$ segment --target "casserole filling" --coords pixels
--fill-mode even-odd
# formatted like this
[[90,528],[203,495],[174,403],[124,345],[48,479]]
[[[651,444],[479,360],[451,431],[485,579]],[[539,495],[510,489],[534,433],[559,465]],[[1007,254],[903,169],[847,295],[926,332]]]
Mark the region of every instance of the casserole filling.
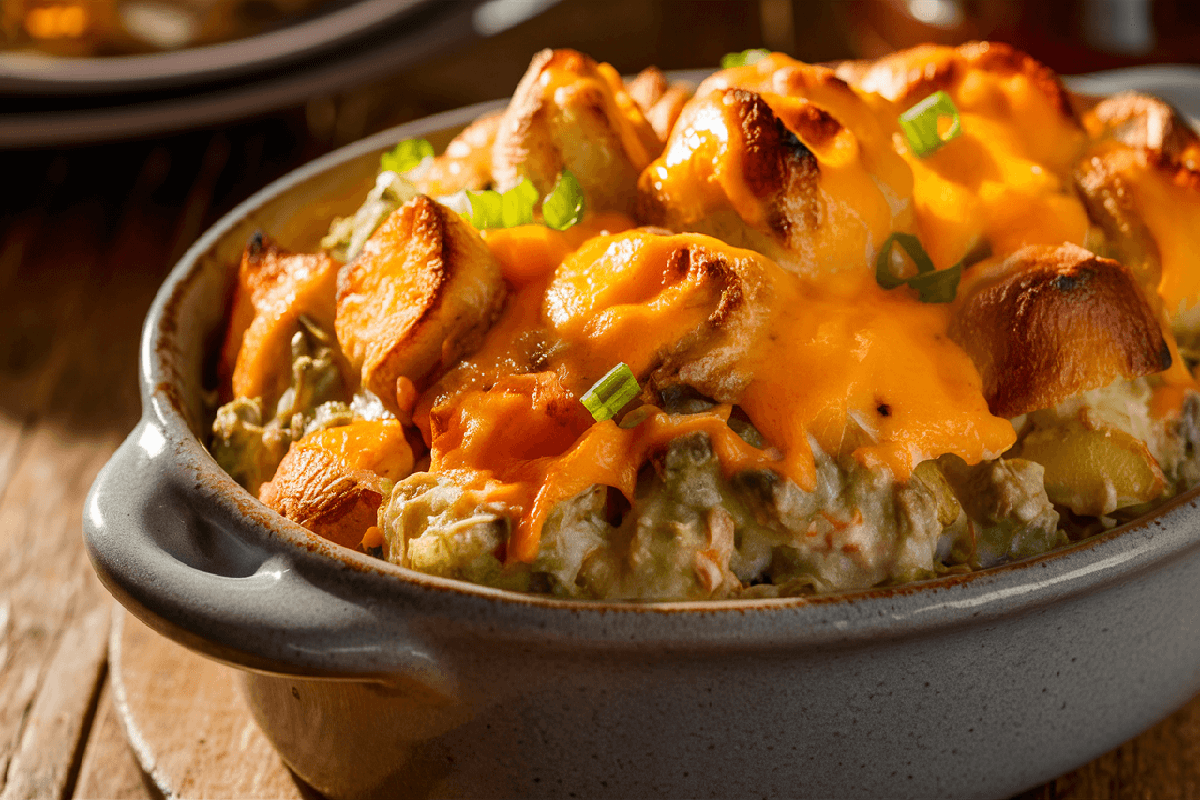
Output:
[[977,43],[957,48],[927,47],[833,70],[775,54],[716,73],[693,91],[649,71],[628,87],[610,67],[568,50],[537,55],[507,110],[469,126],[439,157],[424,143],[405,142],[385,156],[377,184],[354,217],[333,221],[320,254],[297,254],[258,234],[240,264],[219,371],[221,399],[209,445],[218,463],[266,504],[322,537],[422,572],[508,589],[590,599],[672,600],[793,595],[893,585],[1030,557],[1134,518],[1200,481],[1200,405],[1189,358],[1200,324],[1186,240],[1172,224],[1197,207],[1196,136],[1171,108],[1149,98],[1072,99],[1046,68],[1004,45]]

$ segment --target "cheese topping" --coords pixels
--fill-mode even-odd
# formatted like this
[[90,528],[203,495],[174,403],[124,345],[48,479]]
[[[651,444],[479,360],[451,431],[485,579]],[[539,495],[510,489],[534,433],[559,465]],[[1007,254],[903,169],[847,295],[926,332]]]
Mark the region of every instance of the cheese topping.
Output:
[[[547,285],[527,285],[472,359],[470,384],[443,383],[431,405],[432,468],[519,509],[519,519],[508,557],[526,561],[535,555],[541,525],[554,505],[595,484],[613,486],[631,499],[638,468],[652,452],[674,437],[697,429],[708,432],[725,470],[732,472],[751,467],[775,469],[810,492],[816,483],[812,442],[824,452],[888,470],[903,482],[918,462],[952,452],[970,463],[997,457],[1016,439],[1011,424],[988,413],[979,376],[967,355],[947,338],[948,308],[920,303],[909,292],[884,292],[867,272],[819,282],[789,272],[761,256],[694,233],[672,236],[636,231],[592,238],[562,262]],[[627,431],[610,421],[593,424],[578,398],[618,360],[628,364],[644,385],[684,382],[723,402],[708,413],[681,416],[657,412]],[[771,447],[762,450],[748,446],[726,424],[732,403],[741,406]],[[505,376],[505,367],[529,361],[520,332],[538,332],[549,345],[536,373]],[[511,247],[515,237],[489,238],[497,246]]]

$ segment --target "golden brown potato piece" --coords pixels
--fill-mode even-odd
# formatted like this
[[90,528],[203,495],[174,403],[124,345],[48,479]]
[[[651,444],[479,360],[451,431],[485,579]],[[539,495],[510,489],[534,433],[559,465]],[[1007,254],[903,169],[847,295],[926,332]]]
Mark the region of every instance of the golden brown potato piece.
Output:
[[1200,139],[1178,112],[1161,100],[1137,94],[1123,94],[1102,101],[1084,116],[1084,123],[1096,141],[1075,167],[1075,181],[1092,220],[1104,234],[1104,246],[1131,269],[1145,289],[1161,298],[1176,331],[1192,340],[1200,330],[1200,272],[1193,267],[1200,240]]
[[357,548],[368,528],[377,525],[377,512],[383,497],[383,479],[400,480],[412,472],[413,456],[401,424],[395,420],[358,421],[349,425],[314,432],[294,443],[280,464],[273,479],[262,486],[259,495],[262,502],[281,514],[325,538],[347,547]]
[[662,72],[655,67],[647,67],[628,85],[628,93],[638,105],[660,141],[665,142],[669,135],[683,108],[694,92],[691,85],[683,82],[670,83]]
[[[1002,42],[970,42],[957,47],[924,45],[893,53],[867,65],[860,62],[848,62],[837,69],[838,75],[865,91],[877,93],[907,108],[940,89],[956,95],[966,81],[979,81],[983,80],[1007,97],[1015,112],[1020,110],[1037,111],[1039,117],[1049,117],[1078,129],[1078,124],[1068,93],[1056,73],[1028,55]],[[1032,120],[1025,120],[1030,123],[1029,136],[1045,135]],[[985,103],[992,100],[988,92],[980,92],[976,99]]]
[[1171,355],[1155,314],[1128,270],[1115,261],[1101,258],[1077,246],[1065,244],[1057,248],[1027,247],[1002,262],[980,265],[959,289],[949,336],[971,356],[983,379],[984,395],[993,414],[1008,418],[1054,405],[1081,392],[1106,385],[1120,378],[1130,379],[1162,371],[1171,365]]
[[[722,402],[735,402],[750,379],[746,354],[760,342],[773,309],[768,299],[774,294],[774,282],[788,277],[779,267],[753,253],[738,250],[701,235],[664,236],[643,230],[591,241],[561,265],[546,293],[543,314],[563,341],[588,343],[583,385],[568,387],[581,394],[614,363],[625,361],[640,379],[648,377],[654,388],[682,382],[693,386],[707,396]],[[592,324],[597,318],[605,320],[603,325]]]
[[1086,210],[1073,191],[1071,173],[1087,139],[1062,84],[1051,70],[1005,44],[976,42],[957,47],[923,46],[889,55],[868,66],[858,63],[841,66],[837,72],[862,90],[876,92],[895,103],[891,120],[940,89],[951,97],[959,113],[960,135],[934,152],[919,156],[910,150],[906,137],[897,132],[894,143],[912,169],[916,231],[937,268],[947,268],[964,261],[971,263],[988,254],[1004,257],[1030,245],[1056,246],[1066,240],[1084,246],[1089,228]]
[[325,253],[295,254],[281,248],[263,234],[256,234],[244,252],[234,293],[231,316],[218,367],[222,400],[227,401],[233,397],[262,398],[263,408],[269,412],[288,385],[292,373],[291,340],[300,327],[300,316],[305,315],[325,331],[333,332],[338,268],[340,264]]
[[910,186],[910,174],[887,143],[873,150],[825,109],[804,99],[761,95],[741,88],[725,88],[692,99],[674,127],[663,156],[649,166],[639,180],[638,218],[643,222],[677,231],[694,231],[712,235],[736,246],[756,250],[795,272],[812,274],[866,267],[889,234],[910,224],[910,210],[904,201]]
[[492,181],[492,151],[502,115],[498,112],[480,118],[467,127],[450,142],[443,153],[433,159],[428,171],[413,180],[422,193],[436,196],[450,195],[464,189],[479,190],[486,188]]
[[886,98],[860,91],[828,67],[798,61],[780,53],[774,53],[750,65],[722,70],[705,79],[697,89],[696,96],[703,97],[713,92],[734,88],[743,89],[769,97],[773,95],[805,99],[825,110],[861,138],[867,138],[873,146],[882,138],[890,151],[890,138],[896,128],[895,117],[902,109]]
[[1200,155],[1200,139],[1184,117],[1169,104],[1158,98],[1135,92],[1126,92],[1102,100],[1084,115],[1083,121],[1090,138],[1094,140],[1113,139],[1131,147],[1149,150],[1165,165],[1197,169]]
[[422,389],[463,356],[474,349],[499,312],[506,292],[499,266],[476,231],[456,213],[421,194],[393,213],[365,244],[359,256],[342,270],[338,283],[336,327],[338,337],[353,369],[361,371],[362,381],[392,412],[400,412],[396,381],[403,376]]
[[501,120],[493,152],[493,173],[498,188],[505,189],[528,177],[542,197],[551,191],[564,168],[572,172],[584,191],[587,208],[593,211],[615,211],[632,215],[635,205],[638,174],[661,149],[661,142],[621,83],[620,77],[608,64],[598,64],[586,55],[570,50],[544,50],[535,56]]
[[1083,516],[1098,516],[1110,514],[1119,509],[1152,501],[1162,496],[1166,483],[1161,468],[1142,441],[1119,429],[1092,428],[1081,421],[1076,420],[1045,430],[1034,430],[1022,439],[1010,455],[1037,462],[1045,468],[1044,483],[1049,500]]

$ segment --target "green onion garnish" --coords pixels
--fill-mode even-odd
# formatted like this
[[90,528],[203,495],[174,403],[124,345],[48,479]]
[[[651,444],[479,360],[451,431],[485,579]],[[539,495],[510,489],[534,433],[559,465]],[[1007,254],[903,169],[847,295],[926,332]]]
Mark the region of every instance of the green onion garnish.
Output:
[[480,230],[504,227],[503,222],[503,200],[500,193],[492,190],[478,191],[467,191],[467,196],[471,209],[471,225]]
[[885,241],[877,257],[876,276],[878,284],[885,289],[892,289],[910,280],[895,275],[892,270],[891,254],[893,244],[899,244],[916,266],[918,274],[932,272],[935,268],[932,261],[924,249],[916,235],[902,232],[893,232]]
[[739,52],[733,52],[725,54],[721,59],[720,63],[721,69],[727,69],[751,65],[770,55],[770,51],[763,49],[749,49]]
[[426,139],[411,139],[400,142],[391,150],[381,155],[381,169],[393,171],[399,174],[405,173],[417,166],[426,158],[435,156],[432,145]]
[[908,279],[909,286],[917,291],[919,300],[926,303],[949,303],[955,299],[957,288],[961,278],[962,266],[961,262],[947,269],[918,275]]
[[533,210],[538,198],[537,190],[529,180],[525,179],[515,187],[502,194],[493,190],[466,192],[471,209],[471,224],[478,229],[510,228],[533,222]]
[[555,230],[565,230],[576,224],[582,219],[585,209],[583,192],[577,180],[570,171],[564,169],[560,174],[553,189],[543,202],[542,207],[543,220],[547,226]]
[[639,393],[640,388],[636,378],[628,366],[621,361],[583,395],[581,401],[597,422],[610,419],[623,407]]
[[947,93],[939,90],[910,108],[899,116],[899,123],[913,152],[919,157],[927,157],[948,142],[961,134],[962,128],[958,110]]
[[533,210],[539,198],[539,193],[530,180],[524,178],[520,184],[501,195],[502,203],[502,217],[503,227],[508,228],[531,223],[533,219]]
[[[929,303],[945,303],[953,301],[962,272],[962,262],[944,270],[937,270],[916,235],[894,231],[885,241],[877,257],[876,270],[877,283],[884,289],[890,290],[906,284],[917,291],[919,301]],[[894,243],[901,246],[917,268],[917,274],[906,278],[895,275],[892,270],[891,256]]]

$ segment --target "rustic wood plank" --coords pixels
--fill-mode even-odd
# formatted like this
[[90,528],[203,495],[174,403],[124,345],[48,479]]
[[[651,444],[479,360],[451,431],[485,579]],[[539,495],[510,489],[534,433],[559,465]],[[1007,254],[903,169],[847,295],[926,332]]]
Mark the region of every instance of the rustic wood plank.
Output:
[[73,795],[74,800],[156,800],[161,796],[142,770],[127,740],[113,701],[111,684],[106,681],[99,697],[95,719],[90,734]]
[[105,660],[107,619],[112,601],[90,571],[80,535],[83,500],[96,474],[137,418],[136,355],[139,324],[161,275],[143,267],[162,260],[170,231],[143,210],[145,199],[161,179],[161,161],[144,168],[111,235],[106,220],[111,211],[94,202],[75,203],[49,223],[29,246],[16,283],[0,293],[0,315],[22,323],[0,328],[0,413],[9,438],[20,425],[18,450],[0,500],[0,604],[7,612],[0,674],[0,789],[2,798],[62,797],[73,779],[82,751],[81,735],[89,722]]
[[118,611],[114,624],[113,646],[110,652],[112,684],[116,709],[121,714],[140,763],[164,795],[194,799],[235,797],[253,799],[298,800],[317,796],[292,776],[255,723],[237,686],[235,670],[199,656],[159,635],[123,611]]
[[42,678],[42,687],[32,704],[19,749],[11,761],[9,779],[0,795],[0,800],[32,800],[36,798],[59,800],[73,778],[74,754],[81,747],[90,719],[90,711],[96,692],[96,676],[102,674],[105,661],[106,632],[111,606],[95,577],[81,574],[81,580],[94,586],[71,593],[84,608],[73,609],[59,638],[58,645]]

